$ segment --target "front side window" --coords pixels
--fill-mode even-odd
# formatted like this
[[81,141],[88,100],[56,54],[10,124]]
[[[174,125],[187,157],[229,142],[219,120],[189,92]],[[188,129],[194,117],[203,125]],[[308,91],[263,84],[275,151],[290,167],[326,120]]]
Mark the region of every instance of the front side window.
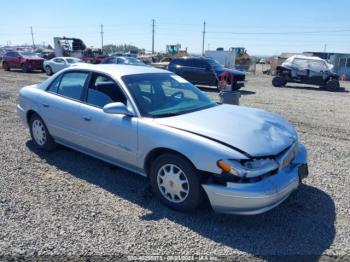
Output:
[[120,102],[126,105],[126,98],[117,83],[109,77],[104,75],[94,74],[90,82],[90,85],[88,89],[87,99],[87,103],[98,107],[103,108],[106,104],[114,102]]
[[210,100],[204,93],[187,81],[180,77],[174,74],[160,73],[154,73],[150,74],[143,74],[129,75],[121,77],[128,88],[140,111],[143,116],[156,118],[183,114],[211,107],[216,106],[216,103]]
[[59,63],[64,63],[64,60],[60,58],[56,58],[55,57],[54,62]]
[[115,63],[115,60],[117,60],[113,57],[108,57],[110,58],[106,58],[103,63],[107,64],[111,64]]
[[209,64],[211,64],[209,65],[215,69],[221,69],[225,67],[222,65],[217,61],[213,59],[209,59],[205,61]]
[[58,92],[57,93],[61,95],[72,99],[79,100],[80,100],[83,88],[88,77],[88,73],[86,72],[69,72],[64,74],[61,80],[60,84],[58,88]]

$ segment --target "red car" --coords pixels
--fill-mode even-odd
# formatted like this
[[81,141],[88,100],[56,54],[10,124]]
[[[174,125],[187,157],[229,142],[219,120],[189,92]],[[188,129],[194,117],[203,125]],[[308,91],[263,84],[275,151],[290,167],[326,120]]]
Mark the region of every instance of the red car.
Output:
[[40,57],[34,53],[30,52],[14,51],[8,51],[3,57],[2,67],[3,67],[5,71],[8,71],[13,68],[20,69],[22,69],[24,73],[25,72],[29,72],[33,70],[39,70],[44,71],[43,66],[44,59]]

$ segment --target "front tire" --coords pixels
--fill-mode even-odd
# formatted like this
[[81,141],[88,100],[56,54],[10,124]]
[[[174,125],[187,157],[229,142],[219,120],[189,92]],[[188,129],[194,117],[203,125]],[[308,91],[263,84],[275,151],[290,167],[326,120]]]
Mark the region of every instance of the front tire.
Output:
[[325,86],[328,91],[332,91],[332,92],[336,91],[340,88],[339,81],[335,80],[329,80],[326,84],[326,86]]
[[47,128],[44,122],[41,118],[41,117],[36,114],[34,114],[30,119],[29,124],[30,128],[30,132],[32,139],[37,147],[44,150],[49,151],[53,150],[56,146],[56,144],[53,139],[49,133]]
[[45,71],[48,76],[50,76],[54,73],[53,72],[50,66],[45,66]]
[[272,80],[272,85],[275,87],[282,87],[286,85],[287,81],[285,80],[286,79],[280,76],[275,76]]
[[151,168],[150,177],[150,181],[152,189],[155,193],[165,205],[175,210],[186,212],[196,209],[203,200],[203,192],[198,174],[192,164],[186,159],[178,155],[171,153],[167,153],[158,157],[154,162]]
[[3,69],[6,71],[10,71],[10,67],[7,62],[3,62]]

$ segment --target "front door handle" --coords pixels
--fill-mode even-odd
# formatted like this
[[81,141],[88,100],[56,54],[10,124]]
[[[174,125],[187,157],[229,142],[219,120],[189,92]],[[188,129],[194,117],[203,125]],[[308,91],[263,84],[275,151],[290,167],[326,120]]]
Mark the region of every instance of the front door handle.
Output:
[[45,103],[41,104],[44,105],[42,106],[48,108],[49,106],[49,104]]
[[91,121],[91,117],[87,116],[83,116],[82,118],[86,121]]

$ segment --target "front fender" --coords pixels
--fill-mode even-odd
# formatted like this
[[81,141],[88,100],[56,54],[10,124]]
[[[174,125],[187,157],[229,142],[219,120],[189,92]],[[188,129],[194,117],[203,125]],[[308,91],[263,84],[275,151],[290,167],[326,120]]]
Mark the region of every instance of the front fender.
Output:
[[217,161],[221,159],[247,159],[246,156],[224,145],[206,138],[181,130],[166,126],[160,125],[149,119],[147,120],[140,120],[138,133],[139,159],[138,167],[143,168],[145,160],[149,152],[158,148],[166,148],[180,153],[188,158],[198,170],[220,174],[222,170],[217,167]]

